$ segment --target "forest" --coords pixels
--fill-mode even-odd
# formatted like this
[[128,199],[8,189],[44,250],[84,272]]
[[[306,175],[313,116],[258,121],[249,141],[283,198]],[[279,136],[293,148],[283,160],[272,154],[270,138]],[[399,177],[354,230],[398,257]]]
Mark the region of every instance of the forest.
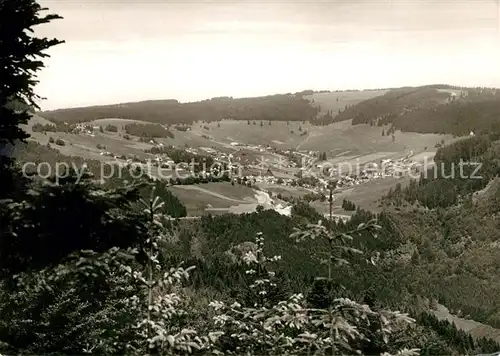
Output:
[[70,133],[75,128],[71,125],[68,125],[63,123],[45,124],[35,123],[32,128],[33,132],[63,132]]
[[316,117],[318,109],[311,106],[309,102],[300,95],[274,95],[262,97],[236,99],[228,98],[211,99],[192,103],[181,103],[175,100],[166,100],[148,101],[115,105],[89,107],[40,112],[41,116],[53,122],[64,122],[73,123],[86,122],[102,118],[117,117],[125,119],[136,120],[164,124],[192,124],[198,121],[212,122],[226,119],[243,120],[259,120],[298,121],[311,120]]
[[500,172],[500,163],[498,159],[500,152],[500,136],[495,132],[458,141],[450,145],[439,148],[434,158],[436,165],[421,173],[420,179],[410,181],[409,185],[404,188],[399,184],[388,192],[387,198],[391,205],[401,206],[404,202],[421,206],[431,209],[436,208],[446,208],[461,202],[472,200],[472,194],[486,187]]
[[[468,135],[471,131],[478,133],[498,132],[500,128],[500,91],[496,89],[480,88],[469,88],[457,90],[462,93],[453,100],[449,100],[450,93],[442,91],[438,91],[433,87],[426,86],[424,87],[395,89],[377,97],[363,101],[346,109],[335,115],[329,113],[312,122],[317,125],[326,125],[336,122],[352,119],[352,125],[364,124],[377,125],[391,125],[391,129],[406,132],[449,134],[460,136]],[[467,95],[463,94],[462,90],[466,91]]]
[[[185,208],[169,191],[166,182],[126,177],[99,183],[90,173],[78,181],[75,173],[46,179],[23,173],[22,164],[36,159],[69,160],[48,147],[25,142],[29,135],[21,128],[30,118],[29,108],[37,107],[34,76],[42,67],[46,49],[64,44],[58,39],[35,38],[31,28],[61,18],[56,15],[41,15],[42,7],[35,0],[0,1],[0,24],[10,31],[0,30],[0,52],[5,66],[0,66],[0,145],[15,145],[15,156],[0,156],[0,316],[0,354],[52,355],[98,354],[107,355],[285,355],[430,355],[488,353],[500,350],[495,341],[470,335],[433,315],[431,306],[438,302],[490,325],[499,325],[497,276],[500,265],[490,244],[495,243],[497,195],[477,206],[466,203],[447,210],[390,210],[376,214],[357,208],[348,224],[326,221],[305,201],[297,201],[289,217],[262,208],[251,214],[214,216],[208,215],[194,222],[175,218],[185,216]],[[470,143],[442,148],[438,160],[449,163],[467,154]],[[486,158],[494,154],[495,138],[488,136],[473,155]],[[465,199],[472,189],[456,182]],[[23,105],[12,106],[13,97]]]

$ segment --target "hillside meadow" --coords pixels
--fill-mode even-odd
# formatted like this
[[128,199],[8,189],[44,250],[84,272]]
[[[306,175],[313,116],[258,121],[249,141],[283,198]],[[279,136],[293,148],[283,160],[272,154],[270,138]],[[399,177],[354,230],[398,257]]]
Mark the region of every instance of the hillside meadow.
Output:
[[186,206],[188,216],[199,216],[208,214],[207,207],[216,208],[213,212],[219,209],[223,212],[227,212],[227,209],[240,204],[256,203],[255,194],[255,190],[246,186],[238,184],[231,185],[230,183],[209,183],[200,185],[173,186],[168,189]]
[[385,94],[389,90],[363,90],[361,91],[350,91],[328,92],[316,92],[312,94],[303,96],[304,98],[310,101],[312,106],[320,108],[319,115],[325,114],[329,111],[333,111],[333,114],[337,114],[340,110],[344,110],[347,106],[351,106],[359,103],[365,100],[371,99]]

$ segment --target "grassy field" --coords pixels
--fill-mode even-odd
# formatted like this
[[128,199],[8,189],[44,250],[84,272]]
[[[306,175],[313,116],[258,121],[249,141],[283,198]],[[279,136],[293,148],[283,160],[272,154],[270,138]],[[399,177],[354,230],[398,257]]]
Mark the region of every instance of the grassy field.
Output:
[[440,92],[446,92],[452,94],[454,93],[457,97],[457,99],[460,95],[465,94],[468,92],[465,90],[447,89],[436,89]]
[[292,187],[279,185],[275,184],[257,183],[256,185],[260,188],[265,189],[271,192],[278,194],[278,193],[285,197],[301,197],[307,194],[311,194],[311,191],[305,188],[299,187]]
[[151,124],[151,123],[143,121],[118,118],[108,118],[106,119],[100,119],[91,121],[90,124],[102,126],[110,125],[114,125],[118,127],[118,128],[122,128],[126,125],[135,123],[140,124]]
[[238,201],[243,201],[245,202],[250,200],[254,202],[255,191],[251,188],[243,185],[237,184],[232,185],[231,183],[225,182],[218,183],[210,183],[198,186],[201,188],[203,188],[217,194],[219,194],[229,199],[232,199]]
[[[228,213],[240,214],[254,212],[259,202],[257,198],[259,192],[248,187],[236,184],[234,186],[229,183],[209,183],[205,184],[184,186],[174,186],[169,188],[173,194],[177,196],[186,207],[188,212],[188,216],[194,216],[205,215],[209,213],[214,215]],[[295,191],[289,189],[290,194],[300,194],[304,192],[300,188]],[[206,208],[209,203],[210,207]]]
[[186,207],[189,216],[207,215],[206,207],[209,203],[214,209],[226,209],[243,204],[255,203],[255,191],[248,187],[236,184],[234,186],[226,182],[212,183],[184,186],[177,186],[169,187],[173,194],[177,196]]
[[[386,195],[390,188],[394,188],[397,183],[400,183],[404,186],[409,183],[409,178],[407,177],[399,179],[390,177],[387,178],[374,180],[363,184],[348,188],[334,194],[333,211],[334,214],[342,214],[349,215],[352,213],[342,210],[342,201],[345,199],[354,202],[358,206],[363,209],[378,213],[383,209],[379,206],[381,198]],[[313,205],[320,213],[329,213],[329,206],[328,202],[321,203],[319,202],[314,202]]]
[[[258,119],[254,126],[252,121],[249,126],[247,121],[225,120],[218,123],[212,122],[213,123],[195,124],[192,132],[199,135],[206,135],[211,137],[216,141],[220,141],[228,143],[233,142],[243,143],[255,145],[265,145],[269,144],[275,147],[279,147],[284,149],[291,148],[295,148],[298,144],[304,140],[305,136],[300,136],[302,132],[314,130],[316,128],[309,123],[295,122],[288,123],[279,121],[272,121],[270,126],[268,121],[262,121],[262,128]],[[298,131],[300,127],[303,131]]]
[[469,333],[475,338],[479,339],[485,337],[490,338],[496,341],[496,342],[500,342],[500,330],[484,324],[469,319],[461,318],[451,314],[447,308],[444,305],[438,304],[437,309],[433,311],[434,315],[440,320],[447,320],[452,323],[454,323],[458,330],[462,330]]
[[[116,155],[126,155],[133,154],[145,159],[148,155],[144,152],[144,148],[148,148],[152,145],[142,144],[138,144],[134,142],[126,140],[116,134],[106,133],[96,133],[94,137],[85,135],[81,135],[58,132],[47,132],[46,134],[38,132],[31,133],[33,139],[42,144],[47,144],[51,136],[54,140],[61,139],[65,141],[66,146],[60,146],[52,144],[53,147],[58,149],[63,154],[77,156],[94,159],[113,160],[112,158],[101,156],[100,152],[105,151],[109,151]],[[105,146],[105,149],[98,149],[97,145]]]
[[[304,150],[331,151],[352,151],[352,154],[357,155],[380,152],[397,152],[422,151],[426,148],[433,151],[435,145],[443,140],[448,143],[454,138],[450,135],[424,134],[395,131],[395,143],[390,136],[382,136],[382,130],[387,131],[388,127],[381,127],[366,125],[352,125],[350,120],[319,127],[306,123],[290,123],[273,121],[270,127],[267,122],[263,122],[263,126],[253,124],[249,125],[245,122],[229,120],[225,120],[219,123],[213,123],[194,126],[192,133],[199,135],[208,135],[213,138],[212,144],[218,142],[228,143],[235,142],[259,145],[269,145],[283,149],[297,148]],[[307,135],[301,136],[297,129],[300,125],[303,131],[307,131]],[[294,133],[290,134],[293,128]]]
[[53,125],[53,123],[38,115],[34,114],[33,113],[31,120],[28,121],[27,125],[23,125],[25,130],[26,128],[30,133],[34,124],[49,125]]
[[432,150],[436,144],[442,141],[448,142],[453,139],[452,135],[424,134],[404,132],[396,131],[394,143],[391,136],[382,136],[382,130],[387,131],[388,127],[380,127],[367,125],[352,125],[350,120],[317,128],[311,132],[310,136],[300,144],[300,149],[311,150],[329,151],[341,148],[347,151],[349,150],[356,154],[364,154],[380,152],[400,152],[408,150],[421,151],[426,147]]
[[[218,149],[227,148],[226,144],[221,144],[207,139],[198,134],[191,131],[181,131],[174,129],[170,129],[174,135],[174,138],[158,138],[155,140],[166,145],[173,145],[179,147],[200,147],[204,146],[209,147],[214,147]],[[120,119],[98,119],[89,123],[96,125],[104,125],[111,124],[117,126],[120,133],[124,134],[124,126],[131,123],[146,124],[152,124],[143,121]]]
[[[141,158],[151,157],[143,151],[152,147],[152,145],[148,143],[139,142],[137,138],[133,138],[129,141],[123,137],[125,133],[124,126],[130,123],[145,123],[134,120],[116,119],[102,119],[89,122],[88,124],[105,126],[109,124],[117,126],[119,132],[95,132],[94,136],[79,134],[72,134],[60,132],[50,132],[44,133],[32,131],[32,127],[35,123],[50,124],[50,121],[44,119],[36,115],[26,126],[26,131],[31,134],[32,139],[42,144],[47,144],[51,136],[54,140],[61,139],[66,142],[66,146],[51,145],[59,150],[63,154],[108,161],[114,159],[99,155],[103,149],[98,149],[96,145],[105,146],[105,151],[109,151],[116,155],[135,155]],[[210,147],[229,152],[234,152],[235,149],[208,140],[190,132],[185,132],[174,130],[175,138],[159,138],[155,140],[166,145],[173,145],[179,147]]]
[[328,112],[326,111],[332,110],[334,117],[338,112],[339,109],[343,110],[347,105],[351,106],[368,99],[385,94],[388,90],[368,90],[364,91],[349,91],[343,92],[321,93],[315,93],[311,95],[304,96],[304,98],[313,101],[312,105],[321,107],[320,115]]
[[[207,139],[196,133],[189,131],[184,132],[174,129],[170,129],[174,135],[174,138],[156,138],[155,140],[166,145],[173,145],[179,147],[214,147],[218,149],[227,149],[228,144],[221,144]],[[134,123],[148,125],[152,123],[143,121],[114,118],[109,118],[107,119],[101,119],[88,122],[88,124],[94,125],[105,126],[109,124],[117,126],[118,132],[113,136],[120,137],[126,133],[124,129],[125,125]],[[145,144],[137,142],[136,146],[141,149],[152,147],[151,145],[147,145],[147,147],[143,147]],[[135,137],[132,141],[138,141]],[[130,145],[130,140],[126,143]]]
[[97,145],[106,147],[105,151],[109,151],[116,155],[125,155],[132,154],[144,158],[148,156],[143,149],[152,147],[151,145],[127,140],[123,138],[122,129],[120,125],[124,125],[132,120],[113,119],[97,120],[99,125],[113,124],[119,127],[119,132],[115,133],[107,132],[104,133],[96,132],[94,137],[87,135],[63,133],[64,132],[49,132],[45,133],[37,132],[33,132],[32,128],[35,123],[46,124],[51,124],[49,121],[35,114],[25,127],[26,131],[31,135],[31,138],[41,144],[48,144],[51,136],[55,140],[60,139],[65,140],[66,146],[59,146],[52,143],[52,147],[57,148],[62,154],[74,156],[80,156],[85,158],[108,161],[115,159],[105,156],[101,156],[100,153],[104,149],[98,149]]

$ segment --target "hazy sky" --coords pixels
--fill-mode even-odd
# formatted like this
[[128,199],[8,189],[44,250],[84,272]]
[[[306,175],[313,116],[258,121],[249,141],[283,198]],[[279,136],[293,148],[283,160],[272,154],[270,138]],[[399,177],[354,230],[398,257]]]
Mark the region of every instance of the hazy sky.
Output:
[[63,39],[66,43],[51,49],[46,69],[39,75],[38,93],[48,99],[41,103],[44,109],[166,98],[191,101],[220,96],[244,97],[300,91],[307,89],[355,89],[443,83],[471,86],[500,86],[500,40],[498,0],[424,0],[266,1],[237,1],[97,0],[41,0],[41,4],[65,18],[38,28],[38,34]]

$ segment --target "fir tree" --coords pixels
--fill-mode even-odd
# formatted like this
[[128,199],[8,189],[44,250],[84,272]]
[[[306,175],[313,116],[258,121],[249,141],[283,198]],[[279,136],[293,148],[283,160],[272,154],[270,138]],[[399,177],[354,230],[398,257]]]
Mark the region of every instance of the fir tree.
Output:
[[[17,140],[24,140],[29,137],[19,126],[27,123],[30,118],[28,111],[29,107],[40,109],[36,101],[42,98],[34,93],[34,86],[39,82],[35,79],[38,71],[45,67],[42,59],[47,57],[46,50],[64,42],[56,39],[38,38],[33,36],[35,26],[48,23],[53,20],[63,18],[57,15],[52,14],[41,16],[40,12],[48,9],[43,8],[33,0],[21,0],[17,1],[0,1],[0,51],[1,55],[0,76],[1,80],[0,85],[0,144],[13,143]],[[8,105],[13,101],[25,108],[19,111],[19,105],[14,109]]]

